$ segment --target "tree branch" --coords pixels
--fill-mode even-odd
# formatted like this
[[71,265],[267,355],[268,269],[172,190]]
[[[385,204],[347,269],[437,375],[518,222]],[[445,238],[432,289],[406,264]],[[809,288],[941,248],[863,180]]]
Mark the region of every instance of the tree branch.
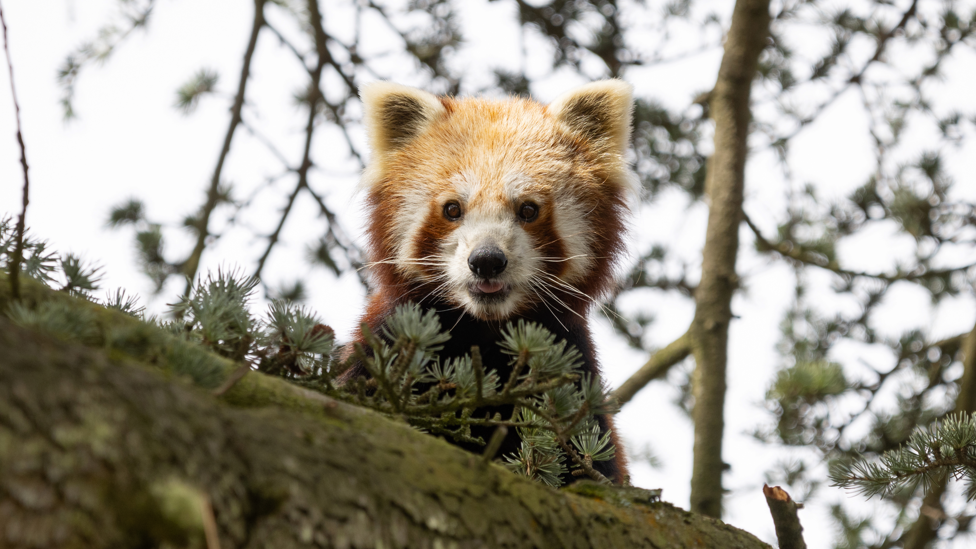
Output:
[[769,0],[738,0],[735,5],[716,84],[709,97],[709,110],[715,125],[715,151],[708,161],[705,190],[710,200],[709,212],[703,256],[701,281],[695,293],[696,311],[690,330],[696,364],[693,386],[695,406],[692,414],[695,426],[693,469],[691,487],[691,510],[711,517],[720,518],[722,506],[722,473],[725,467],[722,458],[728,331],[732,316],[731,301],[738,284],[735,266],[739,246],[738,229],[741,222],[745,167],[751,114],[750,105],[751,85],[757,73],[758,57],[766,46],[770,20]]
[[[891,38],[895,36],[906,27],[908,23],[917,13],[917,0],[914,0],[894,27],[888,31],[881,33],[877,38],[874,54],[864,63],[859,71],[850,77],[826,99],[814,107],[807,116],[797,118],[797,127],[787,135],[776,138],[771,137],[774,141],[784,143],[791,140],[810,124],[814,121],[846,91],[853,85],[861,85],[865,74],[870,67],[881,59]],[[805,82],[809,83],[812,79]],[[795,88],[800,86],[796,84]]]
[[[309,112],[305,130],[305,141],[302,160],[296,172],[298,176],[298,182],[283,211],[277,228],[270,236],[266,249],[259,261],[253,276],[260,278],[262,271],[273,248],[276,244],[296,197],[303,189],[310,190],[308,182],[308,173],[313,164],[311,157],[311,148],[314,136],[316,119],[318,115],[319,105],[325,102],[321,87],[321,78],[324,67],[331,61],[331,56],[328,51],[326,42],[327,38],[322,23],[322,18],[318,5],[318,0],[309,0],[307,4],[310,25],[313,30],[316,54],[316,64],[309,72],[311,80],[307,97]],[[329,219],[330,226],[334,219]]]
[[802,528],[796,511],[803,506],[794,502],[786,491],[777,486],[773,487],[764,484],[763,492],[773,520],[776,532],[779,549],[806,549],[806,545],[802,535]]
[[806,254],[802,248],[781,243],[774,243],[764,237],[759,229],[744,212],[743,219],[754,234],[759,245],[760,251],[770,251],[797,262],[831,271],[841,276],[853,278],[870,278],[890,283],[901,281],[906,281],[918,283],[929,278],[941,276],[968,269],[976,266],[976,262],[954,268],[934,270],[916,270],[905,273],[890,275],[857,271],[842,268],[835,262],[823,262]]
[[[494,464],[485,466],[481,458],[364,409],[351,406],[257,372],[247,375],[219,400],[164,371],[175,364],[141,364],[119,357],[107,358],[104,351],[66,343],[14,326],[0,317],[0,430],[8,440],[0,473],[0,485],[23,488],[4,491],[6,512],[0,515],[5,547],[111,547],[137,545],[140,540],[179,546],[222,547],[275,546],[427,547],[444,545],[463,549],[496,545],[503,539],[518,547],[720,547],[759,548],[767,546],[748,533],[648,498],[649,492],[587,483],[556,491],[513,474]],[[37,474],[37,463],[61,463],[57,478]],[[65,497],[65,487],[79,489],[84,497]],[[202,521],[193,519],[208,502],[212,507]]]
[[241,74],[238,88],[231,111],[231,119],[207,194],[206,201],[201,209],[197,228],[198,234],[195,246],[188,258],[183,262],[181,269],[187,280],[185,295],[189,295],[209,236],[209,221],[212,213],[219,202],[219,188],[223,167],[231,148],[231,143],[235,132],[242,119],[242,110],[245,103],[246,88],[251,64],[260,32],[265,23],[263,12],[266,0],[254,0],[255,11],[252,28],[242,66]]
[[281,214],[278,225],[272,233],[267,238],[268,242],[265,250],[259,260],[253,276],[259,279],[267,260],[278,241],[282,230],[297,197],[303,187],[301,180],[290,194]]
[[16,126],[16,137],[21,153],[20,161],[22,168],[24,180],[22,195],[22,210],[16,226],[16,241],[13,256],[9,265],[11,294],[15,300],[20,298],[20,266],[24,249],[24,235],[26,228],[26,213],[29,203],[29,168],[26,157],[26,149],[22,133],[20,114],[20,109],[15,88],[12,61],[9,46],[6,23],[3,13],[2,5],[0,5],[0,26],[2,26],[5,53],[8,67],[11,91],[15,114]]
[[628,402],[645,386],[652,381],[665,376],[671,367],[685,359],[690,354],[692,349],[690,332],[687,332],[670,344],[654,353],[643,366],[615,390],[612,395],[621,406]]

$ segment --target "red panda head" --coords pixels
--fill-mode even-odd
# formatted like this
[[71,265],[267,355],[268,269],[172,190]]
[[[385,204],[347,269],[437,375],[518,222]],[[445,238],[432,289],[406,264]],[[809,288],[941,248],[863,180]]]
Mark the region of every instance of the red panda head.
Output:
[[612,288],[614,263],[622,251],[627,205],[635,189],[635,178],[623,158],[629,138],[632,106],[631,87],[620,80],[607,80],[586,85],[565,95],[548,106],[520,98],[501,100],[441,98],[420,90],[383,82],[365,86],[361,92],[373,156],[362,178],[367,195],[368,229],[374,274],[382,287],[413,300],[438,299],[483,320],[503,320],[541,307],[584,315],[590,303]]

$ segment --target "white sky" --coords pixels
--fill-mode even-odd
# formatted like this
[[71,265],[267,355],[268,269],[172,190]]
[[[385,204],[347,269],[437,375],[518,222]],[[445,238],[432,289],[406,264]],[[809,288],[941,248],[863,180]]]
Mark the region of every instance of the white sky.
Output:
[[[174,226],[200,206],[227,126],[229,99],[235,89],[251,17],[251,3],[227,0],[159,2],[147,33],[136,32],[104,66],[88,67],[79,78],[75,106],[80,118],[66,125],[61,117],[55,73],[65,56],[116,14],[114,0],[8,0],[5,5],[32,184],[28,222],[34,235],[47,239],[58,252],[74,252],[104,267],[106,289],[125,288],[142,296],[152,311],[161,311],[183,286],[176,278],[153,300],[149,281],[137,271],[131,230],[111,231],[104,225],[111,207],[129,196],[144,200],[150,218]],[[743,231],[739,269],[746,288],[734,298],[726,412],[725,458],[732,470],[725,476],[727,521],[773,543],[775,538],[761,490],[764,471],[779,460],[811,454],[758,444],[749,433],[773,420],[760,404],[777,366],[778,325],[792,298],[793,271],[753,254],[751,235]],[[687,508],[691,467],[692,424],[672,403],[677,390],[659,381],[645,389],[618,417],[617,423],[633,455],[649,443],[664,465],[658,469],[634,462],[634,484],[664,490],[664,499]],[[857,95],[849,92],[794,142],[792,157],[796,182],[814,182],[825,196],[843,196],[864,182],[874,165]],[[352,274],[337,280],[323,269],[306,266],[305,249],[324,229],[310,200],[300,201],[264,274],[269,282],[303,280],[311,295],[309,303],[341,336],[350,333],[362,309],[364,292]],[[289,100],[302,81],[301,70],[269,34],[263,34],[254,64],[245,118],[261,128],[297,165],[305,114]],[[512,2],[466,1],[461,22],[467,41],[456,61],[473,74],[470,86],[487,84],[492,66],[519,67],[522,46],[530,52],[529,75],[543,76],[547,47],[531,35],[523,43],[511,24]],[[938,337],[968,331],[976,320],[973,299],[968,296],[932,307],[923,291],[908,285],[893,289],[875,323],[884,334],[895,335],[918,326]],[[642,207],[634,222],[637,243],[668,242],[693,266],[699,261],[707,212],[703,203],[689,207],[679,192],[664,192],[655,205]],[[237,227],[208,249],[201,271],[229,264],[251,269],[264,248],[259,235],[270,232],[294,179],[287,177],[260,193]],[[685,61],[628,72],[639,96],[653,97],[673,108],[685,108],[697,93],[713,85],[722,51],[715,48]],[[320,167],[311,180],[351,231],[360,236],[365,217],[354,195],[357,167],[347,162],[345,144],[327,130],[318,135],[313,151]],[[785,209],[785,182],[769,153],[752,156],[747,171],[746,210],[771,237]],[[240,199],[283,170],[271,154],[239,127],[225,174]],[[0,215],[19,212],[21,181],[6,67],[0,73]],[[646,290],[621,305],[627,311],[645,310],[657,318],[647,338],[662,347],[685,331],[694,313],[690,303],[674,296]],[[841,261],[852,268],[878,272],[893,267],[897,258],[912,258],[911,242],[892,238],[882,230],[840,246]],[[606,379],[616,387],[648,358],[623,344],[603,319],[593,322]],[[175,90],[202,66],[218,70],[220,96],[205,98],[196,113],[186,118],[174,108]],[[976,84],[976,55],[963,51],[937,94],[944,103],[968,107]],[[801,512],[809,547],[828,547],[833,537],[823,502]],[[959,194],[976,198],[972,174],[973,143],[959,151],[946,151]],[[544,102],[580,82],[578,76],[560,73],[542,78],[532,90]],[[376,66],[381,73],[404,83],[424,85],[414,66],[392,57]],[[835,309],[850,307],[831,293],[829,275],[810,273],[814,298]],[[846,365],[862,358],[877,366],[892,361],[888,354],[852,345],[839,350]],[[326,27],[340,37],[353,31],[334,2],[325,2]],[[171,259],[184,254],[192,242],[177,228],[166,230]],[[376,52],[389,42],[388,32],[373,20],[365,27],[375,34]],[[932,142],[932,133],[922,128],[910,136],[917,150]],[[860,498],[824,487],[819,502]],[[824,38],[811,31],[793,37],[813,45]],[[971,249],[955,255],[953,263],[976,260]],[[731,3],[710,2],[726,20]],[[220,214],[211,227],[221,232],[228,217]],[[287,33],[295,32],[280,16],[276,18]],[[361,132],[354,136],[363,151],[365,141]],[[703,40],[717,44],[718,34]]]

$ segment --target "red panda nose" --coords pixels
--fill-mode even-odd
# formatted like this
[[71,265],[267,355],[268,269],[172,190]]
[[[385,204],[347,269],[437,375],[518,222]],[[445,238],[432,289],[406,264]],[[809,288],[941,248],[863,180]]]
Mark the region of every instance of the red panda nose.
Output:
[[468,264],[471,271],[476,275],[483,278],[489,278],[496,277],[504,271],[507,265],[507,259],[504,253],[498,248],[494,246],[484,246],[474,250],[470,255],[468,259]]

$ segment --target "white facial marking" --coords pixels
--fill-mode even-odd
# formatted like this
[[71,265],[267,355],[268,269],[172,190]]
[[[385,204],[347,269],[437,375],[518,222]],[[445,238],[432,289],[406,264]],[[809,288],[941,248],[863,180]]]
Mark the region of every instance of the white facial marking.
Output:
[[429,259],[416,257],[413,247],[414,237],[420,230],[424,223],[429,210],[431,197],[423,185],[415,184],[403,185],[403,190],[400,194],[404,204],[399,210],[394,221],[394,230],[396,247],[393,251],[399,269],[406,273],[419,274],[421,270],[418,265],[418,261]]
[[570,284],[580,283],[594,262],[592,246],[593,238],[593,229],[589,211],[585,207],[575,196],[565,190],[557,194],[552,205],[555,232],[560,240],[566,255],[565,264],[566,268],[561,277],[565,281]]
[[481,183],[477,175],[470,171],[466,171],[452,177],[450,181],[453,185],[456,192],[462,203],[466,203],[471,201],[477,193],[481,186]]
[[533,186],[533,179],[526,175],[518,172],[509,172],[504,178],[504,186],[506,195],[514,202],[529,195]]

